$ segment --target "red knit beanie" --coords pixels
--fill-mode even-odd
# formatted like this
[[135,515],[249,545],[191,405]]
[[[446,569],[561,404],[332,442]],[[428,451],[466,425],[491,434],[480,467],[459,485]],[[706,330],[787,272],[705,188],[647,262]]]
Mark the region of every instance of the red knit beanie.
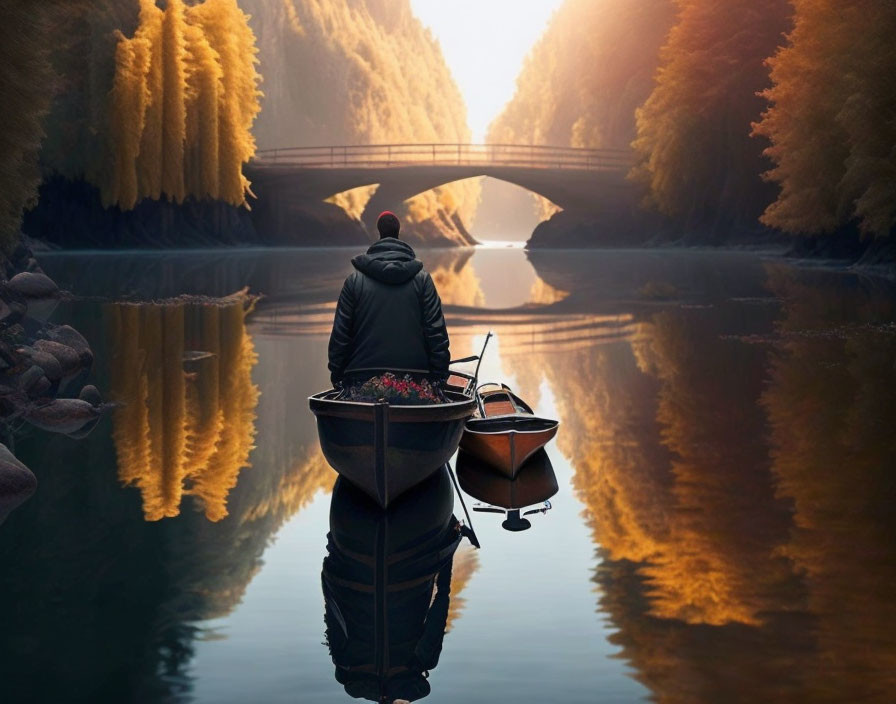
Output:
[[400,230],[400,222],[397,216],[390,211],[385,211],[379,215],[377,222],[377,228],[381,238],[388,237],[398,237]]

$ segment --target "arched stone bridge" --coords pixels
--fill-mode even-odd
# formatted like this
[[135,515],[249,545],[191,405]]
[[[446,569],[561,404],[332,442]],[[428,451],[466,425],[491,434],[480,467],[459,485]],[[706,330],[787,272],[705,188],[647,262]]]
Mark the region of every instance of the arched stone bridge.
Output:
[[256,193],[308,200],[323,200],[340,192],[367,185],[380,184],[360,218],[370,231],[377,214],[427,190],[456,181],[473,177],[488,176],[518,185],[550,200],[562,208],[598,214],[635,206],[635,190],[626,177],[633,163],[633,155],[629,150],[589,149],[520,145],[437,144],[433,143],[308,147],[262,150],[245,168]]

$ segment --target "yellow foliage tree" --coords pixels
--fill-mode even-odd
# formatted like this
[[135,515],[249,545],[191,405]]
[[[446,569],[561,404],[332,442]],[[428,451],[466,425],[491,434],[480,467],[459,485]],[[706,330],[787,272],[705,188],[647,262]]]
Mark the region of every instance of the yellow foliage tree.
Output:
[[754,134],[769,138],[773,145],[765,151],[775,165],[766,175],[782,189],[776,201],[765,212],[762,219],[765,224],[795,233],[827,233],[855,221],[864,235],[883,236],[890,234],[896,224],[896,126],[892,116],[896,110],[896,57],[891,47],[896,28],[896,4],[865,1],[794,0],[795,25],[788,38],[790,42],[769,61],[773,85],[762,94],[772,104],[755,126]]
[[255,40],[245,15],[234,0],[210,0],[187,7],[182,0],[168,0],[164,11],[151,0],[140,0],[139,23],[132,39],[119,34],[115,57],[115,73],[109,97],[109,136],[113,167],[99,178],[104,204],[129,209],[142,199],[166,197],[179,204],[188,197],[217,199],[236,205],[245,205],[249,184],[242,173],[242,166],[255,152],[255,142],[250,129],[260,108]]

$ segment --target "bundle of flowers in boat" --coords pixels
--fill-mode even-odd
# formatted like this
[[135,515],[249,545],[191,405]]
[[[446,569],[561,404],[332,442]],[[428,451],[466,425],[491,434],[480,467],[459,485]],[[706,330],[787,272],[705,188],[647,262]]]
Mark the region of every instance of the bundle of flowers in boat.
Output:
[[407,374],[400,378],[390,371],[381,375],[371,377],[362,383],[351,384],[346,388],[342,396],[344,400],[367,402],[375,402],[381,399],[391,403],[400,404],[432,404],[445,403],[446,401],[440,389],[426,378],[414,379],[411,375]]

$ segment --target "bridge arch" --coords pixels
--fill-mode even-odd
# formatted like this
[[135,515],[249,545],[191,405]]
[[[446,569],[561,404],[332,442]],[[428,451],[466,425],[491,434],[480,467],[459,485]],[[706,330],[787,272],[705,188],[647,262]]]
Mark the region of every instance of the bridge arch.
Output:
[[377,214],[431,189],[474,177],[487,176],[519,186],[547,199],[566,210],[598,213],[636,205],[637,195],[627,176],[633,162],[632,153],[621,150],[598,150],[520,145],[397,144],[379,145],[315,147],[269,150],[261,152],[245,168],[258,196],[294,197],[322,201],[336,194],[363,186],[379,184],[360,218],[370,232]]

